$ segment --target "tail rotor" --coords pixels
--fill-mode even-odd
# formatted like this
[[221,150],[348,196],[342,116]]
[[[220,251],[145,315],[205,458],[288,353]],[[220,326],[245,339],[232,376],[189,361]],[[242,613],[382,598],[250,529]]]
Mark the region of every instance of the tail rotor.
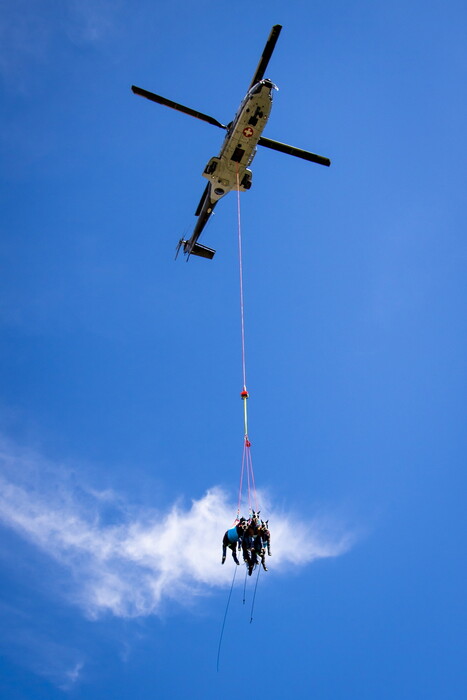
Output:
[[180,251],[180,248],[187,242],[182,238],[181,238],[178,243],[176,250],[175,260],[177,259]]

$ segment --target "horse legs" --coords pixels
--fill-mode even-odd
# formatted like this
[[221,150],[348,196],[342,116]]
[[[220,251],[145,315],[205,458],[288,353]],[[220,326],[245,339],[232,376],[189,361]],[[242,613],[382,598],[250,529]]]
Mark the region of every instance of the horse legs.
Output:
[[253,566],[250,554],[250,549],[245,541],[244,543],[243,541],[242,546],[243,559],[248,569],[248,574],[251,575],[253,568]]
[[240,564],[239,563],[236,553],[236,543],[230,542],[227,533],[223,536],[222,547],[222,564],[224,564],[226,559],[226,553],[228,548],[232,551],[232,555],[234,560],[236,564]]
[[258,562],[257,553],[254,547],[251,550],[250,563],[249,570],[248,572],[251,577],[252,573]]
[[244,550],[244,560],[247,566],[248,570],[248,575],[251,576],[254,569],[257,563],[257,555],[254,547],[246,547]]
[[225,533],[222,543],[222,562],[220,563],[224,564],[226,559],[226,551],[227,547],[229,544],[227,533]]
[[224,564],[226,559],[226,546],[224,543],[222,546],[222,562],[220,563]]
[[232,556],[236,564],[239,565],[240,563],[238,560],[236,553],[236,544],[232,544],[231,547],[232,552]]

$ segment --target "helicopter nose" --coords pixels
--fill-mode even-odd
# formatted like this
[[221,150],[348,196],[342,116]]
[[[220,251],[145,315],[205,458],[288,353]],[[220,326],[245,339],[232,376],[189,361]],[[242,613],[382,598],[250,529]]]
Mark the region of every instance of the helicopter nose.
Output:
[[274,89],[278,91],[280,89],[269,79],[264,79],[262,82],[264,85],[270,89]]

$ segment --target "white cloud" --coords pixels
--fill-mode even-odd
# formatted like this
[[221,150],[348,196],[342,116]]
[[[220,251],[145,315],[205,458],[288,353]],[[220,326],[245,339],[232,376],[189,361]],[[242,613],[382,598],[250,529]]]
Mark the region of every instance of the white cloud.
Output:
[[[170,600],[189,605],[199,596],[208,594],[210,589],[230,585],[232,568],[230,555],[226,566],[220,566],[222,536],[233,520],[234,507],[220,488],[211,488],[201,499],[193,500],[189,508],[176,503],[166,513],[130,508],[111,491],[99,492],[76,485],[76,476],[68,470],[51,467],[37,455],[15,451],[7,445],[0,452],[0,521],[62,565],[70,574],[70,595],[91,618],[107,612],[120,617],[136,617],[159,612],[163,603]],[[319,558],[336,556],[349,548],[352,539],[347,533],[333,534],[325,533],[322,521],[305,522],[301,519],[279,513],[269,503],[267,511],[270,522],[273,555],[268,563],[272,572],[288,571],[291,565],[300,566]],[[104,509],[108,509],[110,502],[115,508],[112,525],[106,524]]]
[[62,690],[67,691],[71,689],[75,685],[79,679],[84,665],[82,662],[77,662],[69,669],[64,671],[64,679],[61,683],[60,686]]

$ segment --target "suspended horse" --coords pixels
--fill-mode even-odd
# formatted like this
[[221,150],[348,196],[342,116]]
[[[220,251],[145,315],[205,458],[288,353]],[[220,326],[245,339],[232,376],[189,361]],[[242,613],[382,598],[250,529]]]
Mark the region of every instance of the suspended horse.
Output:
[[259,516],[259,511],[257,512],[253,511],[252,515],[247,522],[244,534],[242,540],[242,548],[243,558],[248,570],[248,575],[251,575],[258,561],[257,539],[261,523]]
[[259,519],[259,510],[257,514],[254,512],[252,518],[248,522],[248,526],[242,541],[243,558],[248,568],[248,574],[251,575],[256,565],[261,561],[264,571],[268,570],[266,564],[265,557],[267,552],[268,556],[271,556],[270,541],[270,532],[268,528],[268,521],[263,521]]
[[254,546],[257,557],[259,557],[264,570],[267,571],[265,560],[266,550],[269,557],[271,556],[270,543],[270,532],[268,528],[268,520],[264,521],[261,521],[261,524],[258,529],[257,534],[254,541]]
[[228,547],[231,550],[233,559],[234,559],[235,563],[239,565],[239,563],[236,552],[238,546],[239,550],[243,545],[243,539],[245,531],[248,525],[248,521],[244,518],[241,518],[235,526],[225,532],[222,543],[222,564],[224,564],[226,559],[226,552]]

